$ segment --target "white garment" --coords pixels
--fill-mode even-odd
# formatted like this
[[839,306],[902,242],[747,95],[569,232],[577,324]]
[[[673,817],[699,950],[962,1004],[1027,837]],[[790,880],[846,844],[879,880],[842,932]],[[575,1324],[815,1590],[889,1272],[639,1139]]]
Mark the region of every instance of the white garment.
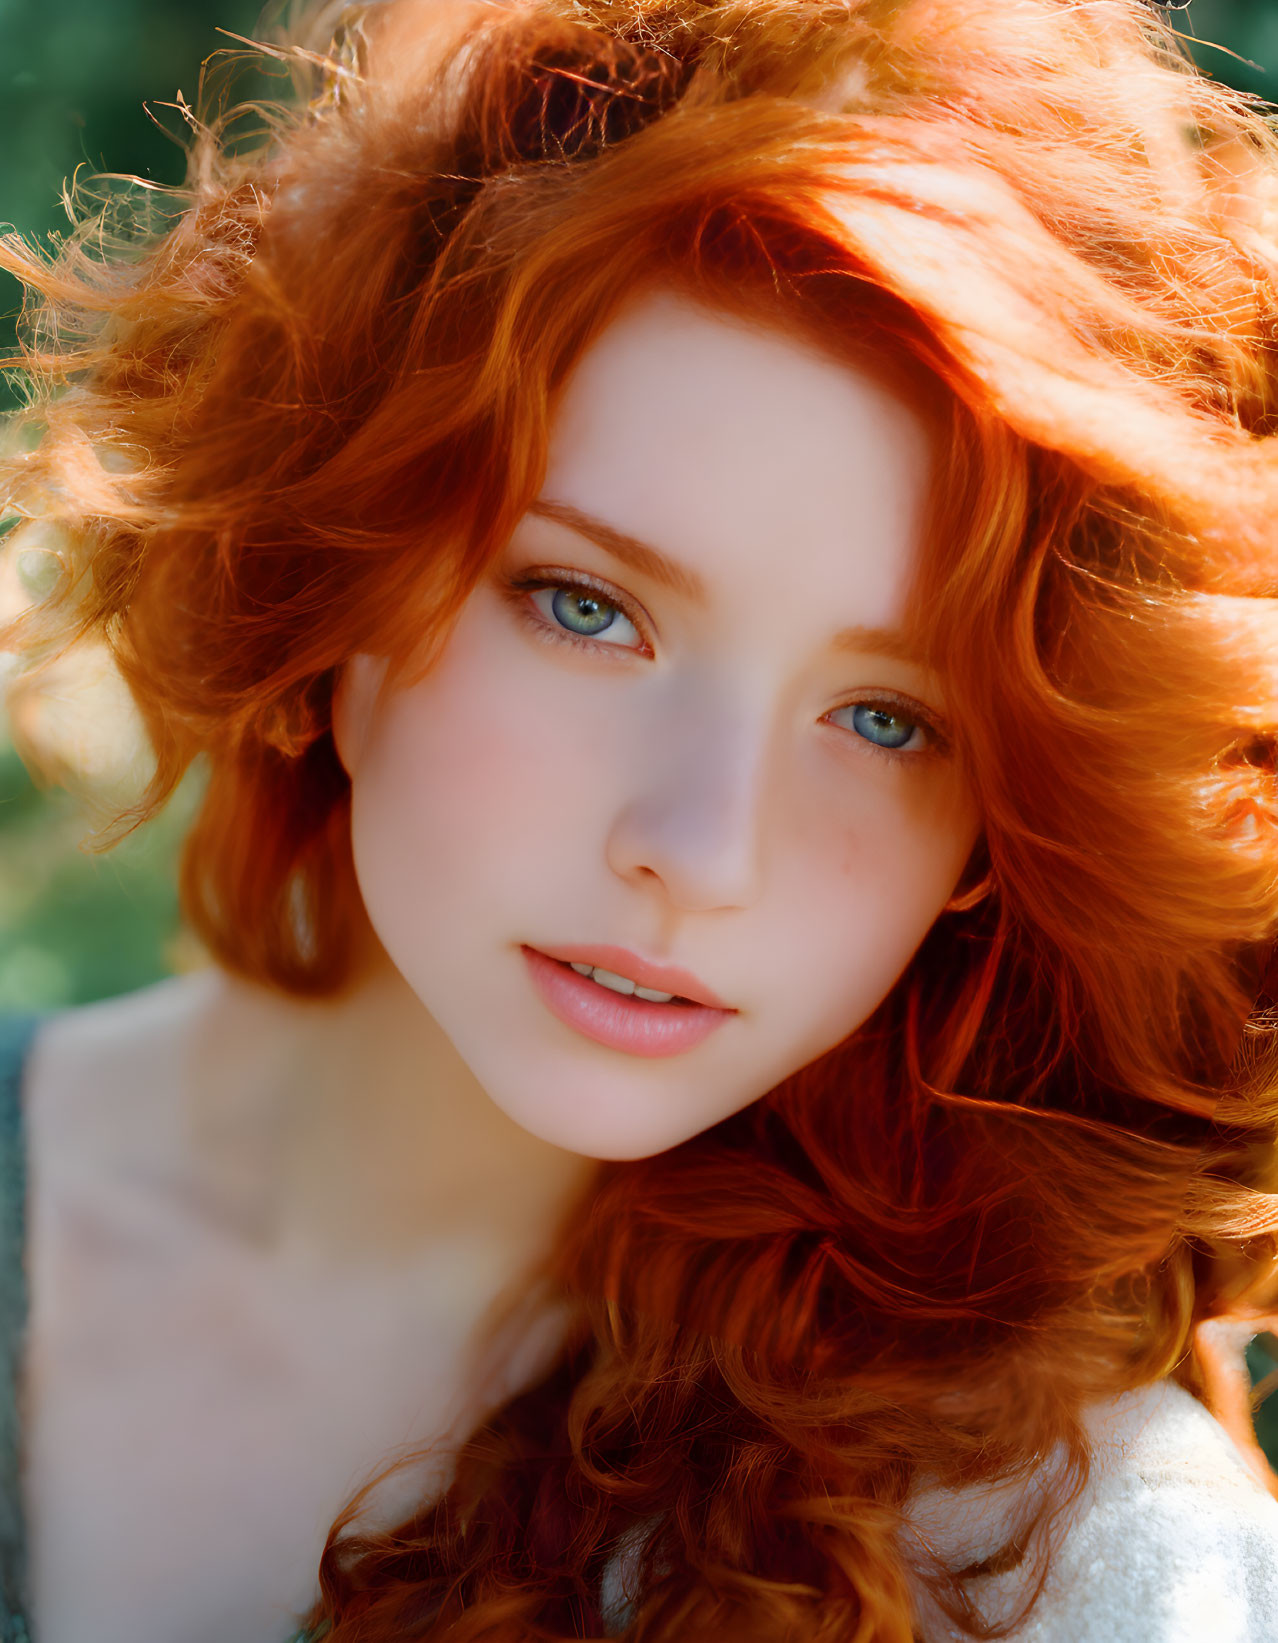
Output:
[[[1172,1381],[1162,1381],[1088,1410],[1083,1420],[1094,1452],[1088,1486],[1057,1529],[1057,1550],[1043,1590],[1027,1622],[1007,1636],[1006,1643],[1278,1643],[1278,1502],[1254,1479],[1225,1430],[1195,1398]],[[907,1502],[908,1519],[953,1570],[979,1562],[1004,1546],[1017,1509],[1036,1485],[1002,1483],[951,1491],[919,1486]],[[651,1524],[644,1520],[624,1535],[602,1578],[602,1606],[609,1635],[621,1633],[631,1617],[636,1559]],[[968,1580],[966,1590],[986,1619],[1010,1618],[1026,1593],[1033,1555],[1017,1570]],[[941,1614],[920,1584],[916,1591],[918,1643],[972,1643]]]
[[[1084,1421],[1094,1449],[1090,1482],[1059,1528],[1058,1549],[1041,1594],[1027,1621],[1008,1636],[1006,1643],[1278,1643],[1278,1504],[1253,1477],[1226,1431],[1194,1397],[1172,1381],[1163,1381],[1089,1410]],[[951,1568],[959,1569],[990,1555],[1006,1541],[1001,1530],[1026,1492],[1004,1485],[951,1491],[923,1488],[910,1497],[909,1516]],[[966,1582],[969,1595],[986,1618],[1010,1618],[1027,1588],[1027,1568]],[[964,1637],[919,1590],[919,1643],[957,1643]]]

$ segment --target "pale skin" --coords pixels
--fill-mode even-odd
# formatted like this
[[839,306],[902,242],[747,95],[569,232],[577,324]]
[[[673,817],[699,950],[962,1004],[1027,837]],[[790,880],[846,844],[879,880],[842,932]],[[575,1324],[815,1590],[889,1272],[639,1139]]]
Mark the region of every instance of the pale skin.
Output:
[[[489,1400],[529,1379],[556,1339],[547,1313],[480,1393],[471,1358],[481,1321],[589,1189],[595,1162],[662,1152],[744,1106],[850,1033],[888,992],[954,889],[980,830],[974,802],[947,741],[943,682],[883,646],[908,617],[932,450],[921,416],[874,377],[783,335],[660,292],[629,305],[584,356],[559,407],[541,496],[467,603],[445,650],[426,679],[402,689],[377,655],[352,657],[339,682],[335,733],[353,788],[353,844],[367,916],[356,985],[338,1000],[295,1002],[208,970],[55,1019],[41,1031],[25,1082],[32,1165],[32,1314],[27,1419],[34,1614],[44,1643],[221,1643],[229,1636],[281,1641],[311,1598],[324,1531],[355,1487],[402,1445],[445,1442],[473,1425]],[[694,972],[737,1012],[693,1050],[648,1060],[589,1040],[550,1013],[530,982],[520,945],[608,942]],[[679,588],[607,550],[619,537],[657,551],[679,572]],[[596,586],[511,591],[534,571]],[[584,635],[588,608],[594,644],[545,641],[536,623]]]

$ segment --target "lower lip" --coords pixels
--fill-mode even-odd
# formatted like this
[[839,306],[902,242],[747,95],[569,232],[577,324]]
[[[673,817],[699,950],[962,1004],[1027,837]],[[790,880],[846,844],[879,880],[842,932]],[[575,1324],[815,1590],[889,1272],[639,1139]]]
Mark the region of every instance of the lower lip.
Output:
[[655,1058],[678,1054],[699,1044],[735,1012],[699,1005],[663,1005],[614,992],[530,947],[520,947],[537,990],[554,1016],[596,1042],[643,1057]]

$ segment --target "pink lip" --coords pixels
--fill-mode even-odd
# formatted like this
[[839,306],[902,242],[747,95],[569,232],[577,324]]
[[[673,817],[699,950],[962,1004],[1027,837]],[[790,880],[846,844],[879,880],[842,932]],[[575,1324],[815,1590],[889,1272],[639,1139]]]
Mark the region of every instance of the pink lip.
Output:
[[695,1003],[723,1011],[733,1010],[688,970],[646,960],[626,949],[611,945],[601,944],[588,946],[557,946],[540,949],[546,956],[568,964],[581,963],[606,969],[634,980],[638,985],[678,995]]
[[[656,1058],[680,1053],[700,1043],[736,1012],[699,1004],[661,1004],[613,992],[570,968],[570,961],[561,961],[527,945],[520,947],[535,987],[554,1016],[593,1041],[643,1057]],[[674,991],[674,987],[661,987],[662,991]],[[600,967],[613,968],[599,960]],[[593,962],[583,958],[575,962]]]

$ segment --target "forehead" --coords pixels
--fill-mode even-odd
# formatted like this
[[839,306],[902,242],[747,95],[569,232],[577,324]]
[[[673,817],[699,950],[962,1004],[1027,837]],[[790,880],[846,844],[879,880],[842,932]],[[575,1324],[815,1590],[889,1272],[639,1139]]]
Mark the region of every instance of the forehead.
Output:
[[908,584],[913,577],[934,460],[933,437],[923,417],[873,370],[848,364],[781,329],[712,310],[679,293],[660,291],[631,302],[584,354],[567,382],[552,429],[544,496],[576,507],[703,571],[712,584],[717,573],[786,570],[855,596],[858,621],[901,623]]

